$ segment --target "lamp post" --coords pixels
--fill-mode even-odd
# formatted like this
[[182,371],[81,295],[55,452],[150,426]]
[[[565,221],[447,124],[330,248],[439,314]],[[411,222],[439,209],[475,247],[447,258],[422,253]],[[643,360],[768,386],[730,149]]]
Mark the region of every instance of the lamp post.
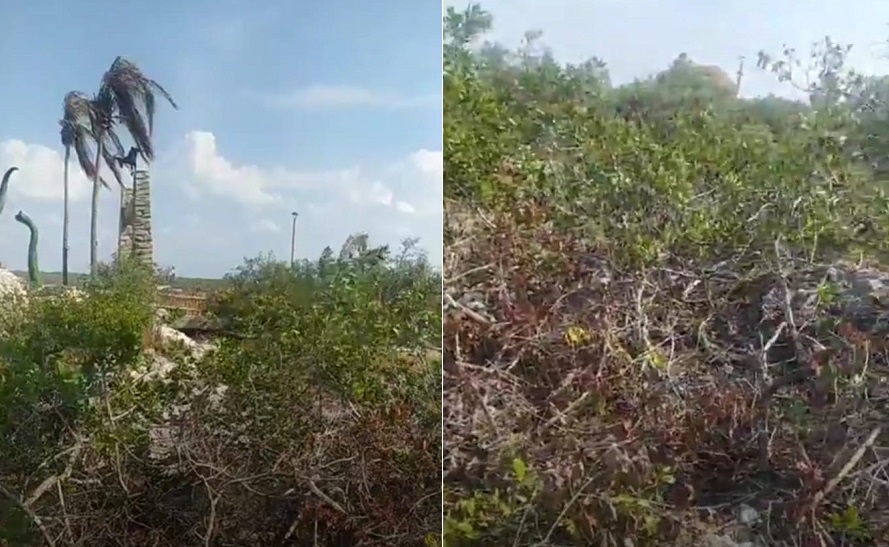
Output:
[[292,212],[292,228],[291,235],[290,258],[290,265],[292,269],[295,261],[295,246],[296,224],[298,213],[296,212]]

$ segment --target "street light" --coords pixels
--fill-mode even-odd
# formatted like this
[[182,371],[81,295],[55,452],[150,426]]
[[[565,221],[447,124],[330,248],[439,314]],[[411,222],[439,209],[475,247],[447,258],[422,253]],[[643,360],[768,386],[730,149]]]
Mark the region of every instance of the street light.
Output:
[[292,228],[291,237],[290,260],[290,265],[292,269],[295,261],[295,246],[296,224],[298,213],[296,212],[292,212]]

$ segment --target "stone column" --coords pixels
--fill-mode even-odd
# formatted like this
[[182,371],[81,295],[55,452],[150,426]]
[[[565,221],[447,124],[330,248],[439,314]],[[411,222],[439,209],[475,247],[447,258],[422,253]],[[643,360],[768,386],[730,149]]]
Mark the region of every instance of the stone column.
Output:
[[153,267],[153,241],[151,223],[151,210],[150,177],[147,170],[137,170],[135,174],[134,188],[123,189],[121,193],[120,224],[118,254],[120,256],[131,253],[147,265]]

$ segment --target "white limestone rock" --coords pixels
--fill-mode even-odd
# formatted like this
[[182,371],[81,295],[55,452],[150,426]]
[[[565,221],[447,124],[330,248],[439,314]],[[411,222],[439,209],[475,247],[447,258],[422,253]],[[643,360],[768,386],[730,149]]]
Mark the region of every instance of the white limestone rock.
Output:
[[19,277],[10,271],[4,269],[0,269],[0,298],[16,296],[24,296],[26,293],[26,283]]

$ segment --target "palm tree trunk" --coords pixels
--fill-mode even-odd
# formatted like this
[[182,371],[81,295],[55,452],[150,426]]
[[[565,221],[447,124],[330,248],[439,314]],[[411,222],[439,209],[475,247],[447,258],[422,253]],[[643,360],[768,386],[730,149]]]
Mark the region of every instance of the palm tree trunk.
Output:
[[69,166],[71,147],[66,145],[65,149],[64,166],[63,183],[64,193],[63,220],[62,265],[62,282],[65,287],[69,284],[68,273],[69,245]]
[[102,156],[102,141],[99,137],[97,147],[94,176],[91,200],[90,244],[90,273],[92,278],[96,277],[98,273],[98,210],[100,190],[100,178],[99,169]]

